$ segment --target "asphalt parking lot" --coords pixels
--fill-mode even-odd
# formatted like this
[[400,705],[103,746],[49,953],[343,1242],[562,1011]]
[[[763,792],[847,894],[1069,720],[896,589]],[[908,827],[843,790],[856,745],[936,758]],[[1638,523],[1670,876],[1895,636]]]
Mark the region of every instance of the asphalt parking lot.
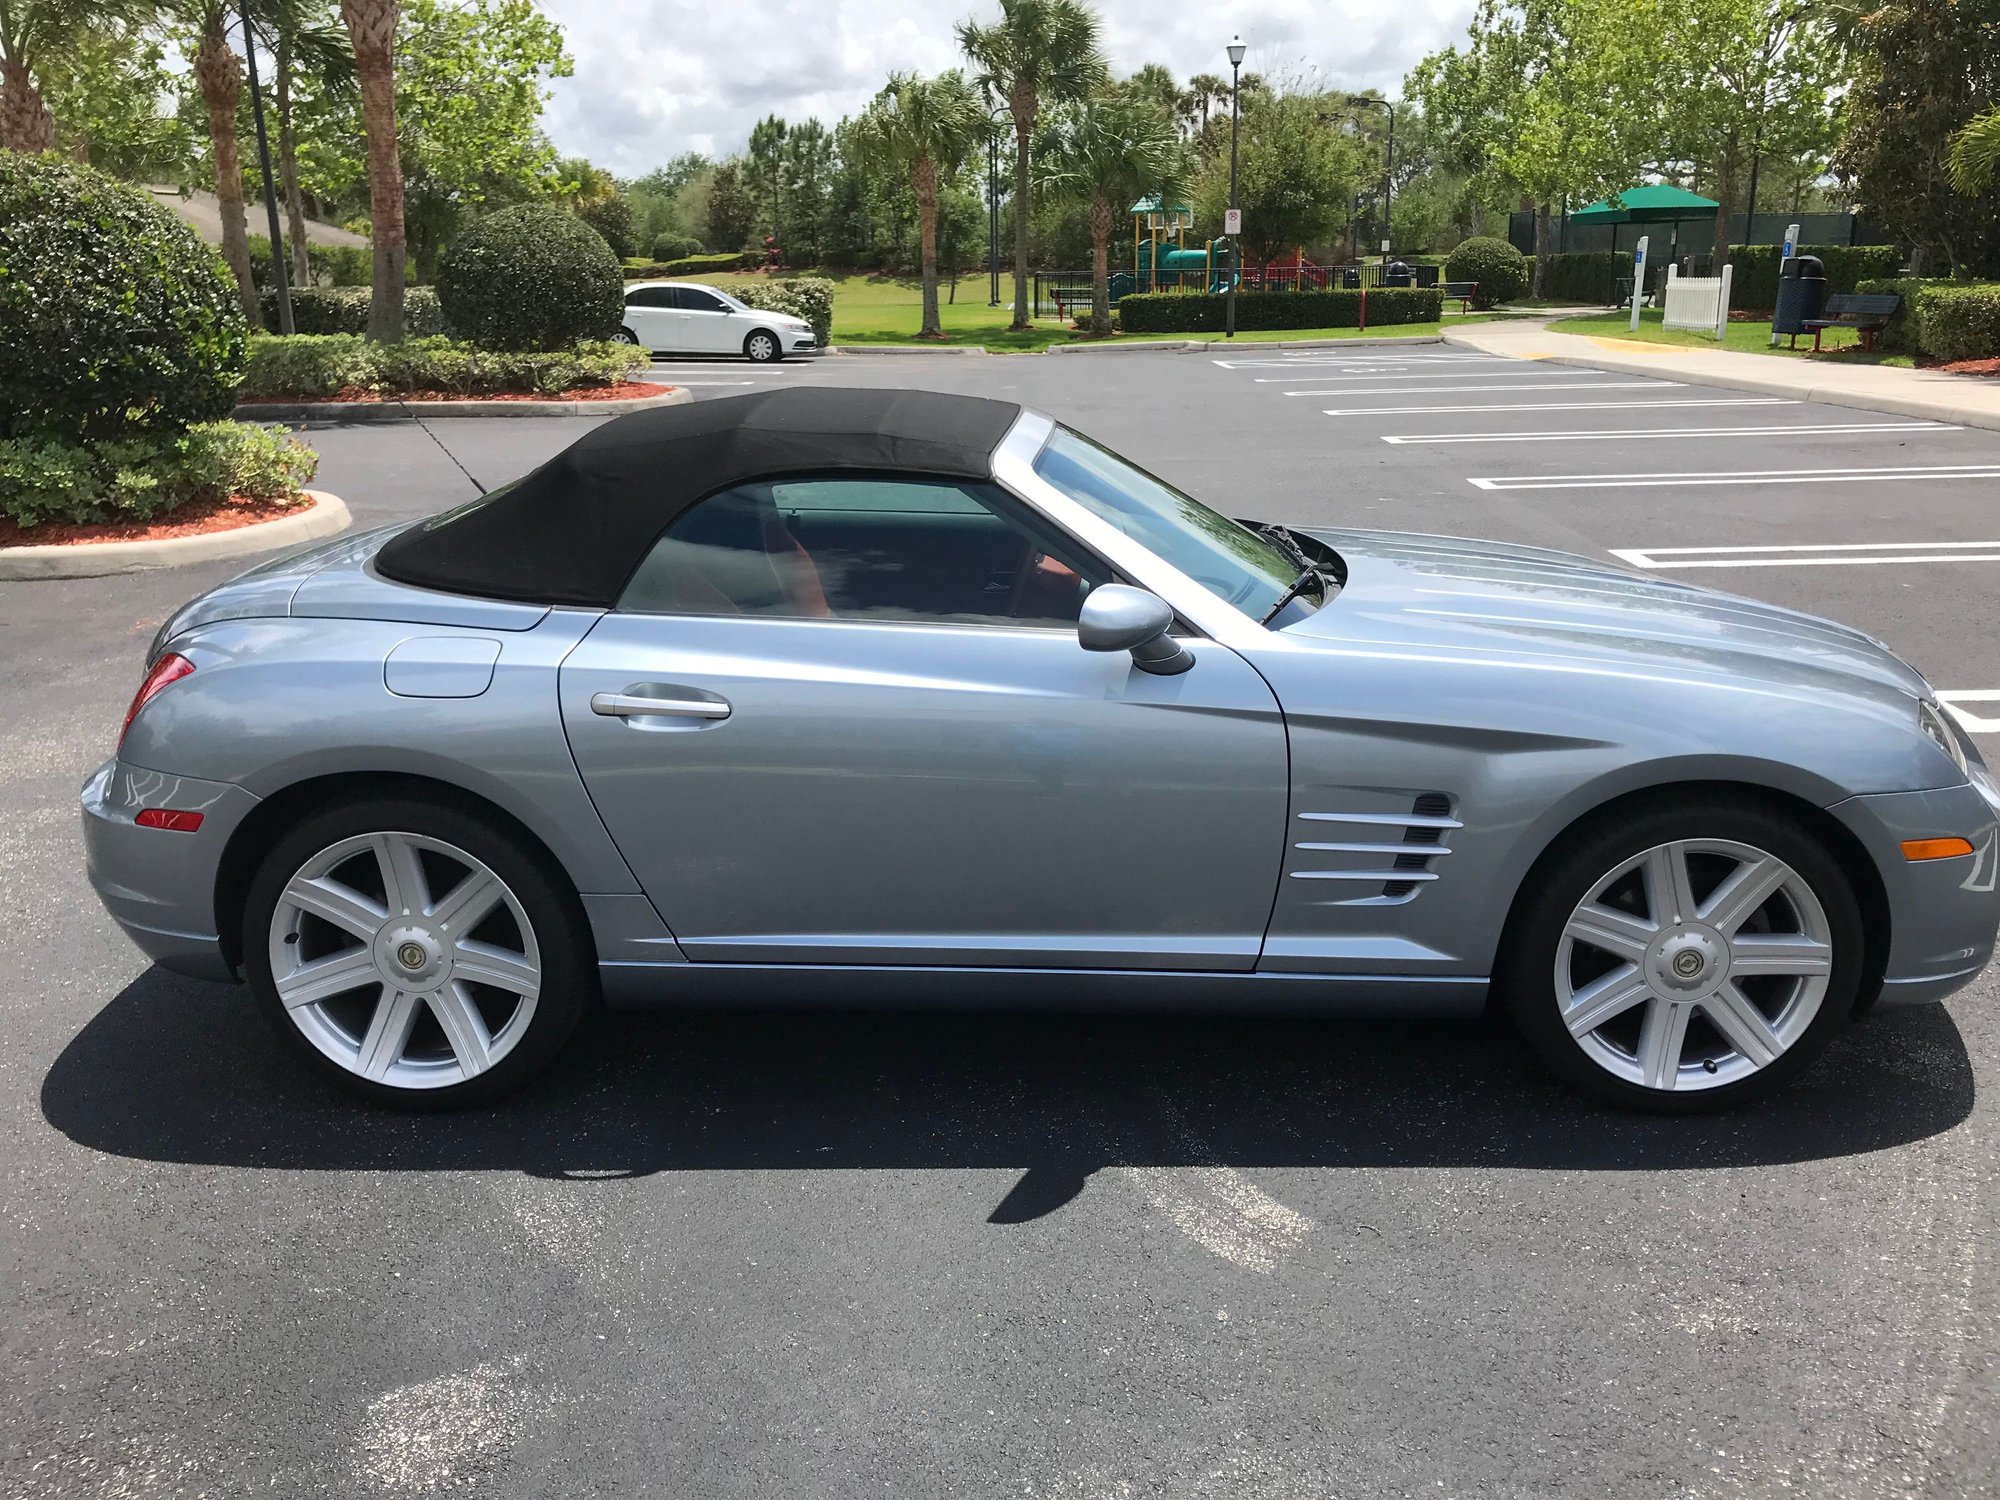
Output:
[[[1499,1027],[958,1016],[612,1016],[589,1028],[549,1077],[495,1112],[416,1120],[363,1110],[292,1068],[239,993],[150,970],[101,912],[82,878],[74,789],[108,751],[157,621],[236,564],[114,579],[0,586],[0,900],[13,917],[0,941],[0,1186],[6,1290],[0,1491],[12,1495],[1009,1495],[1043,1497],[1982,1495],[2000,1493],[2000,1034],[1991,975],[1943,1007],[1863,1024],[1771,1106],[1709,1122],[1612,1116],[1561,1091]],[[703,400],[783,382],[902,384],[1015,398],[1051,411],[1234,515],[1472,534],[1580,551],[1830,615],[1878,635],[1924,670],[2000,756],[2000,433],[1425,346],[993,357],[855,356],[781,365],[663,364]],[[514,475],[591,424],[547,417],[313,431],[322,477],[366,526],[435,510]]]

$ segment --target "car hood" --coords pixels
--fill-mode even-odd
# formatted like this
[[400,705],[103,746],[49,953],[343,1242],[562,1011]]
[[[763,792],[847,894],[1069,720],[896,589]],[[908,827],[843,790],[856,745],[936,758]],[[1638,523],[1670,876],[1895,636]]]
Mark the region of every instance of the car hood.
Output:
[[1567,553],[1472,539],[1393,532],[1313,528],[1308,533],[1338,550],[1349,572],[1343,591],[1321,611],[1284,631],[1289,638],[1430,647],[1457,653],[1495,653],[1690,677],[1752,678],[1780,687],[1930,696],[1924,678],[1871,636],[1812,615],[1688,584],[1656,578]]

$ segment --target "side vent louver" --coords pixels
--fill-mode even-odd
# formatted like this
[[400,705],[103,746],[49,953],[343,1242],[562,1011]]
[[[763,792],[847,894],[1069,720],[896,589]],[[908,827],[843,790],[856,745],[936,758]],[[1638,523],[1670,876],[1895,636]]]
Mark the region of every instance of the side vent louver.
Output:
[[[1412,809],[1414,815],[1427,818],[1444,818],[1450,813],[1450,799],[1442,793],[1426,792],[1416,796]],[[1440,827],[1412,825],[1405,828],[1402,843],[1413,846],[1438,846],[1443,831]],[[1429,865],[1430,855],[1420,849],[1396,855],[1394,868],[1400,870],[1426,870]],[[1405,897],[1415,890],[1415,882],[1392,881],[1385,884],[1383,894],[1389,898]]]

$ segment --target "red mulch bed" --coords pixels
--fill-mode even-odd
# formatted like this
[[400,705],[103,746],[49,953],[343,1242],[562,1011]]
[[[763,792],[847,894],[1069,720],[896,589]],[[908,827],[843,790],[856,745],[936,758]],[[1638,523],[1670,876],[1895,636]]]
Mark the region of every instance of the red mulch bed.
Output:
[[673,389],[671,385],[647,382],[623,382],[612,386],[583,388],[558,394],[522,393],[475,395],[442,391],[415,391],[389,396],[357,387],[348,387],[331,396],[315,397],[239,395],[238,404],[272,403],[297,404],[307,400],[343,403],[379,403],[387,401],[422,402],[453,401],[533,402],[606,401],[653,397]]
[[1956,374],[1990,377],[2000,377],[2000,358],[1989,358],[1954,361],[1924,367],[1939,369]]
[[91,543],[154,540],[233,530],[310,509],[315,501],[299,505],[232,497],[193,504],[148,521],[81,524],[45,523],[24,529],[0,517],[0,548],[42,545],[86,545]]

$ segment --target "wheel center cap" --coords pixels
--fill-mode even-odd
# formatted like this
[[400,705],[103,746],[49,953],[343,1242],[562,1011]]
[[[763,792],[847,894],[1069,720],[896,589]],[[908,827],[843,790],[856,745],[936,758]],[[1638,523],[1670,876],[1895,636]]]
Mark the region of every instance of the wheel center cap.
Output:
[[[1700,954],[1691,950],[1686,950],[1676,954],[1673,960],[1673,966],[1677,974],[1691,978],[1699,974],[1704,966],[1703,960]],[[405,958],[405,962],[413,966],[420,961],[420,951],[417,958]],[[404,953],[410,953],[417,950],[406,948]]]
[[1659,940],[1647,958],[1645,966],[1653,982],[1678,993],[1696,996],[1716,988],[1726,975],[1728,947],[1720,935],[1704,927],[1688,925],[1672,929]]
[[449,968],[448,945],[427,927],[406,921],[394,924],[381,934],[376,950],[378,967],[387,983],[408,988],[430,988],[442,983]]

